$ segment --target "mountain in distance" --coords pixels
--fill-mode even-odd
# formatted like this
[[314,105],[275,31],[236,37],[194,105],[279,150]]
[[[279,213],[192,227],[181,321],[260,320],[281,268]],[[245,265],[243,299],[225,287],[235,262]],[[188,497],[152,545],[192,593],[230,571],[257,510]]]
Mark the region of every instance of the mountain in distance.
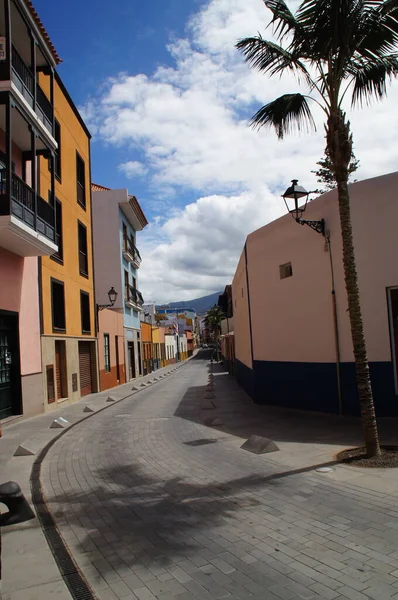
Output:
[[175,308],[194,309],[197,314],[201,314],[205,313],[216,304],[217,304],[219,295],[224,292],[220,291],[215,293],[188,301],[172,302],[166,305],[161,306],[167,306],[171,308]]

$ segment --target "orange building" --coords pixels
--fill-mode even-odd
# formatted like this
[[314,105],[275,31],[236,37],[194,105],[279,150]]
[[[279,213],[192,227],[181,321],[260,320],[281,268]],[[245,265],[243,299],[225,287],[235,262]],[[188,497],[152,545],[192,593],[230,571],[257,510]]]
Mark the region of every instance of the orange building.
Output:
[[141,335],[142,353],[143,375],[146,375],[152,372],[153,368],[153,352],[152,329],[152,325],[145,322],[141,322]]

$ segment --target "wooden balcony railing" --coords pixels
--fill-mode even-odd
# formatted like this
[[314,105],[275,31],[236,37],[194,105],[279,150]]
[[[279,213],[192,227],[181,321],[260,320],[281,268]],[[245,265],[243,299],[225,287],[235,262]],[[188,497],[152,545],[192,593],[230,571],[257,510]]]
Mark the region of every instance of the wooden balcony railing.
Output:
[[134,262],[138,264],[139,266],[142,261],[141,256],[138,250],[130,238],[125,237],[124,240],[123,244],[123,248],[124,252],[128,252],[133,258]]
[[24,97],[39,117],[47,129],[53,134],[53,108],[40,86],[36,82],[36,107],[33,106],[33,102],[35,79],[33,74],[30,69],[25,63],[14,46],[12,48],[12,69],[17,78],[17,86]]
[[55,218],[54,207],[34,192],[34,190],[29,186],[18,176],[14,173],[12,174],[11,197],[10,202],[6,195],[6,169],[0,169],[0,214],[11,214],[15,216],[35,231],[40,233],[55,243]]

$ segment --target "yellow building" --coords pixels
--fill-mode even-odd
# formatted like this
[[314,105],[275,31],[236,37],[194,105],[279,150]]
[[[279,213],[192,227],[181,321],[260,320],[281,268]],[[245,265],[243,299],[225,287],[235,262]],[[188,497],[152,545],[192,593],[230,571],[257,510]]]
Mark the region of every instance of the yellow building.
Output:
[[55,74],[52,93],[50,77],[40,73],[40,85],[50,99],[53,94],[54,112],[54,136],[58,144],[58,149],[52,159],[45,156],[40,157],[40,195],[52,202],[51,194],[52,164],[54,165],[56,215],[56,241],[59,251],[51,256],[40,257],[39,269],[41,308],[41,341],[46,410],[66,400],[72,402],[89,393],[98,391],[98,376],[96,342],[96,317],[93,276],[91,210],[90,153],[90,134],[60,78]]

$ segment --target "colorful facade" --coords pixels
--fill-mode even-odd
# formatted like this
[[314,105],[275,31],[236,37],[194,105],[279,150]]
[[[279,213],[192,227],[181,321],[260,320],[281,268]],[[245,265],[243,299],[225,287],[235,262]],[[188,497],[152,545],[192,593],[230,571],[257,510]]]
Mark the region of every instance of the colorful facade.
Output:
[[146,375],[152,372],[153,368],[153,352],[152,329],[151,323],[141,322],[141,330],[142,356],[142,363],[143,375]]
[[54,202],[55,188],[54,177],[50,177],[47,186],[41,187],[38,167],[40,159],[52,164],[58,147],[54,119],[54,68],[61,61],[30,2],[4,0],[0,7],[4,48],[4,54],[0,64],[0,280],[3,284],[0,290],[0,419],[19,415],[28,416],[42,412],[46,401],[44,395],[40,343],[40,331],[41,315],[38,282],[39,273],[38,258],[50,255],[57,251],[57,246]]
[[39,280],[41,304],[41,346],[46,409],[54,408],[61,402],[74,402],[84,395],[99,391],[97,359],[96,322],[92,241],[90,178],[90,134],[61,80],[56,74],[53,82],[45,75],[40,73],[40,83],[46,94],[54,100],[54,130],[58,146],[52,163],[45,155],[39,158],[39,189],[42,197],[55,198],[55,231],[58,250],[50,256],[39,258]]
[[[337,196],[335,189],[309,203],[305,215],[306,220],[325,219],[327,238],[306,227],[299,227],[289,214],[248,235],[232,284],[237,380],[257,403],[272,404],[286,407],[352,415],[359,415],[354,361],[342,256],[342,244]],[[376,412],[378,416],[397,416],[398,410],[398,276],[396,224],[398,220],[398,205],[395,200],[398,183],[398,172],[350,184],[351,214],[363,320]]]
[[[113,306],[99,311],[99,328],[98,337],[100,364],[101,389],[105,389],[126,381],[130,381],[143,374],[143,363],[140,319],[143,303],[143,299],[138,287],[138,270],[141,263],[141,258],[136,243],[137,231],[141,231],[148,223],[144,214],[136,198],[130,195],[126,189],[113,190],[96,184],[92,184],[95,284],[97,302],[100,308],[110,304],[108,292],[113,288],[117,295]],[[109,312],[113,313],[112,319],[105,316]]]

